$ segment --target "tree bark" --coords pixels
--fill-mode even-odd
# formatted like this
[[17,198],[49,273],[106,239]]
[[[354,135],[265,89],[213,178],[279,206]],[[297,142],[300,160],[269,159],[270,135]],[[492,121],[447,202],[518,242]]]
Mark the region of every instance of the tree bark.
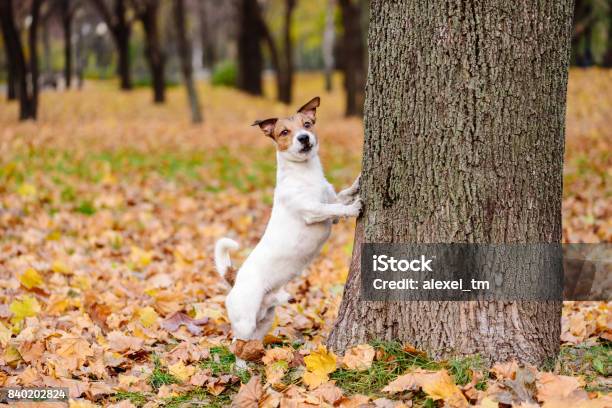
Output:
[[366,95],[365,138],[361,192],[365,210],[357,225],[352,263],[337,321],[328,340],[329,347],[338,350],[376,338],[409,342],[436,357],[478,354],[492,362],[513,359],[538,365],[557,354],[559,348],[561,301],[387,302],[360,301],[360,246],[361,242],[402,243],[559,243],[561,238],[561,207],[565,109],[572,14],[571,1],[507,2],[501,0],[466,2],[389,1],[375,0],[371,4],[369,39],[369,72]]
[[188,101],[190,106],[192,121],[194,123],[201,123],[203,120],[199,99],[193,78],[192,57],[191,46],[187,37],[186,31],[185,5],[184,0],[174,0],[174,14],[177,33],[178,50],[181,62],[181,66],[188,97]]
[[339,3],[341,7],[343,21],[344,31],[342,38],[342,47],[344,80],[346,95],[346,116],[363,116],[363,108],[365,96],[365,80],[366,76],[365,61],[365,54],[361,22],[361,9],[358,0],[340,0]]
[[328,0],[327,5],[325,27],[323,37],[322,50],[324,65],[325,89],[327,92],[331,92],[333,87],[333,72],[335,63],[334,58],[335,28],[334,22],[335,0]]
[[261,21],[262,17],[257,0],[239,0],[238,5],[238,31],[238,75],[237,82],[238,88],[250,94],[257,95],[262,95],[262,80],[263,58],[261,50],[261,42],[263,34]]
[[112,12],[104,0],[90,0],[100,14],[110,31],[117,50],[118,63],[117,68],[117,73],[120,79],[120,87],[123,91],[132,89],[130,62],[130,50],[131,22],[127,16],[127,11],[126,0],[114,0]]

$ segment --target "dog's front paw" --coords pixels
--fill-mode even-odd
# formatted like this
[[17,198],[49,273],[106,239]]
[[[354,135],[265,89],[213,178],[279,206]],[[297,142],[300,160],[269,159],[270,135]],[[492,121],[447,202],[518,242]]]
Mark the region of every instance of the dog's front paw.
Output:
[[351,204],[346,207],[348,207],[347,216],[352,217],[358,217],[360,214],[362,208],[362,204],[361,200],[358,196]]

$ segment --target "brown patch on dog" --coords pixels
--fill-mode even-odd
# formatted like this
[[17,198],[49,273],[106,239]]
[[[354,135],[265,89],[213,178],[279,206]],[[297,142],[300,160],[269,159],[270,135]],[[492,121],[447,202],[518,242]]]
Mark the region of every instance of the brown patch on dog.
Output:
[[292,144],[295,133],[302,129],[305,129],[312,132],[312,128],[314,127],[314,121],[310,117],[303,113],[298,113],[288,118],[280,119],[277,121],[272,135],[273,139],[276,141],[278,150],[283,151],[287,150]]
[[224,276],[225,279],[230,285],[232,287],[234,286],[238,270],[235,268],[231,266],[229,266]]
[[316,110],[320,103],[320,97],[315,97],[300,108],[296,114],[289,117],[280,119],[276,118],[272,118],[263,120],[258,120],[253,123],[253,126],[258,125],[266,136],[270,137],[276,142],[278,151],[286,151],[291,146],[295,132],[304,129],[312,132],[316,119]]

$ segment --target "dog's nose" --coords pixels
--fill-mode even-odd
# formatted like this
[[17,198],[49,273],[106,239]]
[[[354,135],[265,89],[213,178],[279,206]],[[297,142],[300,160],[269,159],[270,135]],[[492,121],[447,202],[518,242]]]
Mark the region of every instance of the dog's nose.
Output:
[[305,134],[302,134],[298,136],[297,139],[301,144],[308,144],[309,142],[309,135]]

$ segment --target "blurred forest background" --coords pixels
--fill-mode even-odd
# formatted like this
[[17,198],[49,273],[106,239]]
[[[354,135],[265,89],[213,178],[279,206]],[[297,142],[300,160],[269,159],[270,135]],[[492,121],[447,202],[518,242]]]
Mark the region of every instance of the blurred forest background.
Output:
[[[316,94],[323,98],[316,124],[326,175],[337,188],[350,184],[360,169],[363,138],[362,116],[367,65],[368,0],[0,0],[0,367],[0,386],[69,386],[73,406],[109,405],[134,406],[227,406],[241,390],[267,402],[261,406],[360,406],[376,400],[379,407],[435,406],[435,400],[467,396],[480,403],[501,392],[529,395],[540,404],[562,396],[566,401],[548,406],[575,406],[611,391],[612,302],[564,302],[561,356],[546,372],[506,365],[489,370],[477,357],[438,362],[405,344],[381,343],[360,346],[345,361],[322,348],[337,313],[352,251],[353,222],[341,222],[306,275],[288,285],[297,301],[279,308],[273,330],[266,339],[265,359],[240,372],[229,348],[231,337],[223,303],[227,291],[214,271],[211,257],[214,240],[225,234],[239,239],[244,249],[234,257],[238,266],[263,233],[270,210],[275,179],[274,144],[249,124],[258,119],[289,114]],[[612,1],[576,0],[567,110],[563,210],[563,242],[609,242],[612,238],[612,129]],[[401,394],[382,392],[400,373],[417,368],[436,371],[433,388]],[[264,379],[264,390],[249,382],[250,377]],[[313,373],[320,375],[321,387],[312,386]]]
[[[201,121],[200,104],[193,80],[206,79],[214,85],[232,86],[253,95],[263,95],[262,78],[272,74],[276,82],[276,98],[286,104],[291,103],[296,72],[317,71],[325,73],[325,90],[330,90],[332,72],[339,69],[344,75],[343,85],[346,92],[346,114],[361,116],[364,84],[367,68],[367,46],[368,0],[313,0],[309,2],[293,0],[181,0],[4,0],[2,4],[2,47],[5,52],[0,55],[1,78],[9,100],[21,99],[21,118],[36,118],[38,90],[81,88],[85,79],[118,79],[122,90],[145,86],[152,87],[155,103],[164,103],[166,88],[184,83],[187,88],[194,121]],[[612,67],[612,6],[608,0],[576,0],[575,5],[571,57],[572,65],[583,67],[597,66]]]

